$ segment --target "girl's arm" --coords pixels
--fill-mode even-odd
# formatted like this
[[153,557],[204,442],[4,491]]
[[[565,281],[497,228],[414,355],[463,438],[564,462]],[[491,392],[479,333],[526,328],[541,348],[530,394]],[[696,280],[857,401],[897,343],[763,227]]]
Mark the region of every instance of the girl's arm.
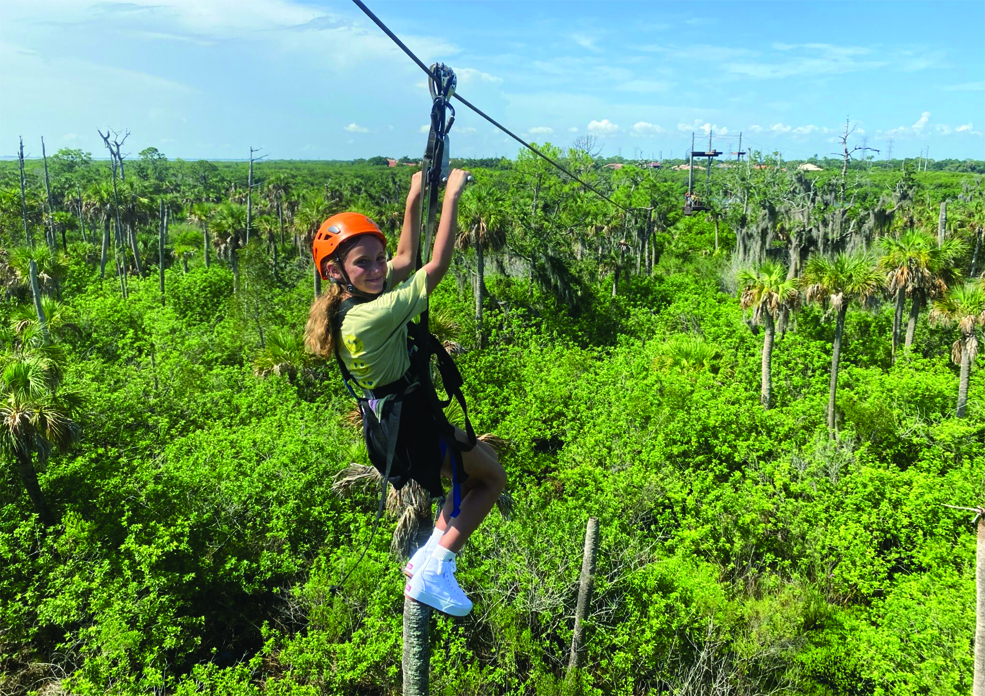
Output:
[[424,267],[427,273],[427,291],[429,296],[449,269],[452,258],[457,228],[458,202],[468,180],[469,172],[462,170],[456,169],[451,172],[446,187],[442,210],[431,259]]
[[391,262],[393,268],[392,277],[394,286],[404,281],[411,273],[414,267],[420,234],[420,204],[422,173],[418,172],[413,175],[405,207],[405,213],[401,233],[396,252]]

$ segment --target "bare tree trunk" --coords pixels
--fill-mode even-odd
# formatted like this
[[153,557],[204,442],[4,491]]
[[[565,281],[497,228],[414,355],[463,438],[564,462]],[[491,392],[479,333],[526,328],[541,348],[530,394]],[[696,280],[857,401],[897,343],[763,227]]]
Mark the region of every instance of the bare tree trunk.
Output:
[[280,245],[284,247],[285,241],[285,229],[283,211],[283,201],[278,200],[277,204],[279,224],[280,238]]
[[[402,661],[403,683],[403,696],[427,696],[429,692],[429,677],[430,657],[429,626],[432,609],[429,607],[405,596],[403,614],[403,652]],[[410,555],[416,552],[417,548],[426,543],[433,530],[433,522],[429,519],[420,519],[418,531],[411,541]]]
[[253,177],[254,160],[253,159],[253,149],[251,146],[250,151],[250,157],[248,183],[247,196],[247,215],[245,239],[245,244],[248,246],[249,242],[252,220],[252,199]]
[[20,187],[22,207],[22,216],[25,240],[28,246],[33,249],[34,245],[34,240],[29,228],[26,204],[26,198],[25,187],[26,183],[24,157],[23,144],[22,138],[20,138],[19,155],[20,181]]
[[775,327],[773,318],[769,311],[763,312],[765,330],[761,369],[762,373],[761,378],[761,402],[765,409],[771,408],[771,359],[775,335]]
[[476,344],[478,348],[484,347],[484,338],[482,326],[483,310],[483,303],[486,291],[484,283],[484,254],[482,245],[478,239],[477,234],[473,234],[473,241],[476,254],[477,268],[474,293],[475,305],[475,312],[474,317],[476,324]]
[[41,300],[41,294],[38,281],[37,272],[37,265],[35,259],[30,259],[29,266],[30,280],[33,299],[44,343],[47,344],[51,342],[46,319]]
[[938,230],[938,247],[942,246],[945,237],[945,233],[947,218],[947,200],[941,201],[940,208]]
[[18,472],[42,524],[46,527],[51,527],[55,525],[56,521],[47,504],[40,487],[36,471],[33,465],[30,454],[18,450],[15,454],[17,462]]
[[584,650],[585,634],[585,627],[584,623],[587,617],[594,584],[599,537],[599,524],[597,518],[592,517],[588,520],[584,545],[583,558],[575,616],[575,620],[566,676],[566,681],[570,687],[577,678],[577,671],[581,665],[581,661]]
[[[51,194],[50,181],[46,155],[46,149],[43,136],[41,139],[44,168],[47,206],[47,216],[46,235],[49,246],[53,252],[56,248],[56,234]],[[65,248],[67,252],[67,245]]]
[[976,241],[973,256],[970,276],[973,278],[976,276],[977,265],[982,238],[985,228],[979,227],[976,234]]
[[203,220],[203,241],[204,263],[206,268],[210,268],[210,240],[208,231],[207,222]]
[[913,343],[917,321],[923,302],[923,295],[921,291],[916,291],[912,299],[908,320],[907,329],[905,339],[905,350],[909,351]]
[[77,189],[79,218],[82,240],[83,238],[83,242],[88,243],[88,239],[85,224],[83,208],[83,203],[81,190],[78,186]]
[[976,567],[976,622],[974,646],[974,663],[973,696],[985,696],[985,517],[979,514],[977,528]]
[[165,266],[164,262],[165,240],[168,222],[168,212],[163,197],[160,203],[159,249],[159,278],[162,307],[165,303]]
[[971,366],[971,356],[970,341],[975,340],[973,333],[971,336],[962,336],[962,344],[958,402],[957,400],[956,416],[959,418],[964,418],[966,414],[967,400],[969,385]]
[[107,253],[109,244],[110,232],[110,219],[107,215],[104,220],[104,226],[101,251],[100,264],[100,278],[103,279],[105,275],[105,268],[107,260]]
[[838,311],[836,323],[836,330],[833,342],[832,360],[829,387],[829,398],[827,419],[830,437],[835,440],[837,434],[836,429],[835,411],[837,383],[842,339],[848,305],[847,300],[843,299],[843,303]]
[[901,287],[897,290],[892,331],[892,358],[894,362],[900,345],[900,336],[902,332],[902,322],[905,304],[905,288]]

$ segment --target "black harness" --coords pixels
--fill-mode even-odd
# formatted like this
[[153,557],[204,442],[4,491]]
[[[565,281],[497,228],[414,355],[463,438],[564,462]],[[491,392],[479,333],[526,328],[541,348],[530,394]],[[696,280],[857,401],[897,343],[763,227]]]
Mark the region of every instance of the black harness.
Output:
[[[357,399],[365,427],[371,430],[382,441],[387,443],[385,468],[383,472],[384,486],[390,481],[399,430],[401,408],[404,395],[415,385],[424,392],[441,439],[452,450],[454,518],[458,515],[460,506],[460,487],[461,453],[471,451],[477,443],[477,439],[468,416],[466,401],[461,390],[464,381],[454,361],[434,335],[430,333],[425,325],[411,321],[407,323],[408,340],[407,345],[410,367],[399,379],[371,390],[357,386],[362,393],[361,397],[352,386],[356,381],[340,356],[337,339],[335,343],[335,357],[347,389]],[[456,436],[456,428],[448,420],[443,410],[453,399],[458,402],[465,417],[465,429],[468,442],[462,443]],[[373,300],[351,296],[342,302],[334,323],[336,338],[340,338],[342,324],[347,313],[354,307]],[[441,400],[433,383],[430,358],[433,354],[437,360],[437,368],[447,399]],[[393,404],[388,416],[379,421],[372,403],[387,398]]]

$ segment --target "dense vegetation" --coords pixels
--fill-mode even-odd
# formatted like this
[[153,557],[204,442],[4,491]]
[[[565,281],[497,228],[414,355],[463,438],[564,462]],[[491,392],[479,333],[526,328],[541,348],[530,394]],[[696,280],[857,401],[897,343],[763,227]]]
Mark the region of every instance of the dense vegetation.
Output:
[[[444,339],[456,341],[475,428],[500,437],[514,505],[511,519],[491,516],[463,553],[459,577],[477,607],[467,619],[434,618],[431,689],[444,694],[560,694],[587,518],[600,517],[602,541],[583,677],[585,694],[951,694],[971,689],[974,621],[974,536],[967,518],[941,504],[978,505],[985,494],[985,416],[976,353],[985,313],[981,276],[985,191],[972,174],[854,169],[809,175],[771,165],[769,156],[714,173],[703,214],[682,215],[684,172],[602,168],[587,153],[547,149],[633,212],[626,215],[528,155],[481,170],[463,199],[455,275],[433,297],[431,314]],[[0,693],[138,694],[393,694],[400,691],[402,580],[386,534],[380,534],[342,593],[332,589],[368,540],[375,504],[372,491],[339,495],[332,481],[351,462],[368,462],[335,366],[316,362],[302,349],[301,332],[314,291],[308,248],[312,232],[329,213],[352,208],[373,216],[394,239],[412,167],[262,162],[249,192],[245,163],[172,162],[150,147],[121,169],[68,149],[48,158],[49,197],[41,162],[27,162],[23,206],[17,165],[0,168],[0,619]],[[938,236],[941,201],[949,202],[941,240]]]

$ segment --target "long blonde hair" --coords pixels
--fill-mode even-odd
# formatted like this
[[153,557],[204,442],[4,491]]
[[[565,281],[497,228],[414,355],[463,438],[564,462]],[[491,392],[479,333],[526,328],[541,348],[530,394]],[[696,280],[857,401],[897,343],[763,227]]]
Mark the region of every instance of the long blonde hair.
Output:
[[[309,311],[309,316],[305,329],[305,343],[309,351],[323,358],[329,358],[335,351],[335,336],[334,325],[341,303],[348,295],[343,286],[330,280],[328,286],[313,303]],[[343,242],[333,256],[322,260],[322,276],[330,277],[329,266],[341,267],[358,237],[354,237]]]

